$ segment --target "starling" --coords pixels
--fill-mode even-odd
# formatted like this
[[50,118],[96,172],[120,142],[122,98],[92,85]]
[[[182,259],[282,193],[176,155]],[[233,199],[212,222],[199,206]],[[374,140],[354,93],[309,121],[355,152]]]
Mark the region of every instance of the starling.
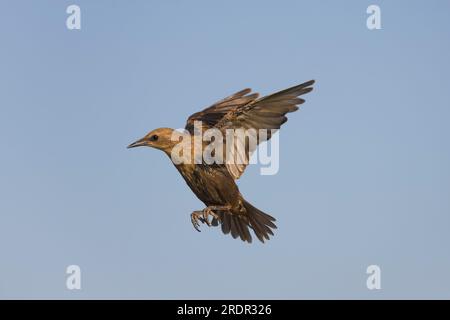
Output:
[[[150,132],[141,139],[129,145],[128,148],[143,146],[151,147],[161,150],[167,154],[190,188],[207,207],[203,210],[191,212],[191,221],[196,230],[199,231],[199,221],[209,226],[216,226],[220,224],[223,234],[231,234],[233,238],[240,237],[242,241],[252,242],[250,228],[260,241],[269,240],[269,236],[274,234],[272,230],[277,228],[273,217],[256,208],[243,198],[235,181],[240,177],[249,162],[228,162],[221,164],[190,161],[175,164],[171,156],[173,148],[180,141],[173,141],[172,135],[175,129],[165,128],[159,128]],[[236,93],[189,117],[185,127],[186,132],[193,138],[195,131],[194,123],[200,123],[204,130],[214,128],[225,134],[226,130],[239,128],[261,130],[259,129],[271,130],[265,140],[271,139],[270,133],[280,128],[287,120],[286,114],[298,110],[297,105],[302,104],[305,100],[298,97],[312,91],[313,80],[258,99],[259,93],[251,93],[251,89],[245,89]],[[247,146],[243,150],[247,160],[253,151]],[[259,143],[265,139],[259,139]]]

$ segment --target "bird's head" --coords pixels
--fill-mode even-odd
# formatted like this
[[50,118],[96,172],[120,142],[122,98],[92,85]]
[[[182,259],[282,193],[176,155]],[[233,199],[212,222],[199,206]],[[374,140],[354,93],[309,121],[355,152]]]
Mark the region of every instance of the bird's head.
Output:
[[127,148],[131,148],[144,146],[156,148],[166,152],[169,154],[176,142],[171,140],[173,129],[169,128],[159,128],[150,132],[142,138],[130,144]]

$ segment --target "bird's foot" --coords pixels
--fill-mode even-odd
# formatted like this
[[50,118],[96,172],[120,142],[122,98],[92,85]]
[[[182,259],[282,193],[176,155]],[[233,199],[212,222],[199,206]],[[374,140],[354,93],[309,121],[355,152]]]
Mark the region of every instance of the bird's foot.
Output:
[[195,211],[191,213],[191,221],[195,229],[199,232],[202,231],[198,228],[200,227],[199,221],[204,222],[203,219],[203,211]]
[[199,226],[200,227],[199,221],[200,222],[205,223],[209,226],[212,226],[212,224],[210,220],[209,221],[209,216],[212,216],[216,221],[220,220],[219,215],[214,212],[216,210],[228,211],[231,208],[228,206],[209,206],[200,211],[196,211],[192,212],[191,217],[191,221],[195,229],[200,232]]
[[202,218],[202,222],[206,223],[209,226],[211,226],[211,222],[209,220],[209,216],[211,216],[216,219],[219,220],[219,216],[215,213],[211,207],[207,207],[202,211],[203,215]]

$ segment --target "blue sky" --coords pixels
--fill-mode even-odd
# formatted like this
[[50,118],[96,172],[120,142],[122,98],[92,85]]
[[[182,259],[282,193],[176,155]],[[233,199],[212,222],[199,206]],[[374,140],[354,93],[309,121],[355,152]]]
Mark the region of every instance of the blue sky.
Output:
[[[353,298],[449,298],[450,188],[449,111],[450,91],[450,37],[449,3],[442,1],[178,1],[4,1],[0,15],[1,62],[0,83],[0,177],[0,298]],[[238,183],[242,193],[252,204],[278,218],[278,231],[269,243],[247,245],[204,225],[200,234],[193,229],[188,214],[203,207],[164,154],[152,149],[127,150],[125,146],[156,127],[182,127],[189,115],[246,86],[264,95],[311,79],[318,81],[299,112],[292,114],[280,133],[280,172],[273,176],[260,176],[258,166],[250,166]],[[70,291],[65,287],[67,265],[78,264],[82,271],[82,290]],[[366,7],[378,3],[382,14],[382,29],[371,31],[366,28]],[[74,3],[81,7],[81,30],[67,30],[65,23],[67,6]],[[382,267],[381,290],[366,289],[366,268],[373,263]]]

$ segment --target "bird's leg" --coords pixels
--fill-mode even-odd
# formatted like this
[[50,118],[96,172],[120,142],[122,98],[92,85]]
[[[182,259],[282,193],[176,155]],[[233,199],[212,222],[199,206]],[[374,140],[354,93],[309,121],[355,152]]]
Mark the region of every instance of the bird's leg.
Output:
[[209,221],[208,216],[210,215],[217,220],[219,220],[219,216],[213,211],[229,211],[231,207],[229,206],[209,206],[204,209],[203,210],[202,222],[206,223],[209,226],[211,226],[211,222]]
[[219,220],[219,216],[213,211],[219,210],[217,211],[229,211],[231,207],[229,206],[209,206],[204,209],[200,211],[195,211],[191,213],[191,221],[195,229],[200,232],[199,226],[200,227],[199,221],[203,223],[205,223],[209,226],[211,226],[211,222],[209,221],[208,217],[211,216],[217,220]]

